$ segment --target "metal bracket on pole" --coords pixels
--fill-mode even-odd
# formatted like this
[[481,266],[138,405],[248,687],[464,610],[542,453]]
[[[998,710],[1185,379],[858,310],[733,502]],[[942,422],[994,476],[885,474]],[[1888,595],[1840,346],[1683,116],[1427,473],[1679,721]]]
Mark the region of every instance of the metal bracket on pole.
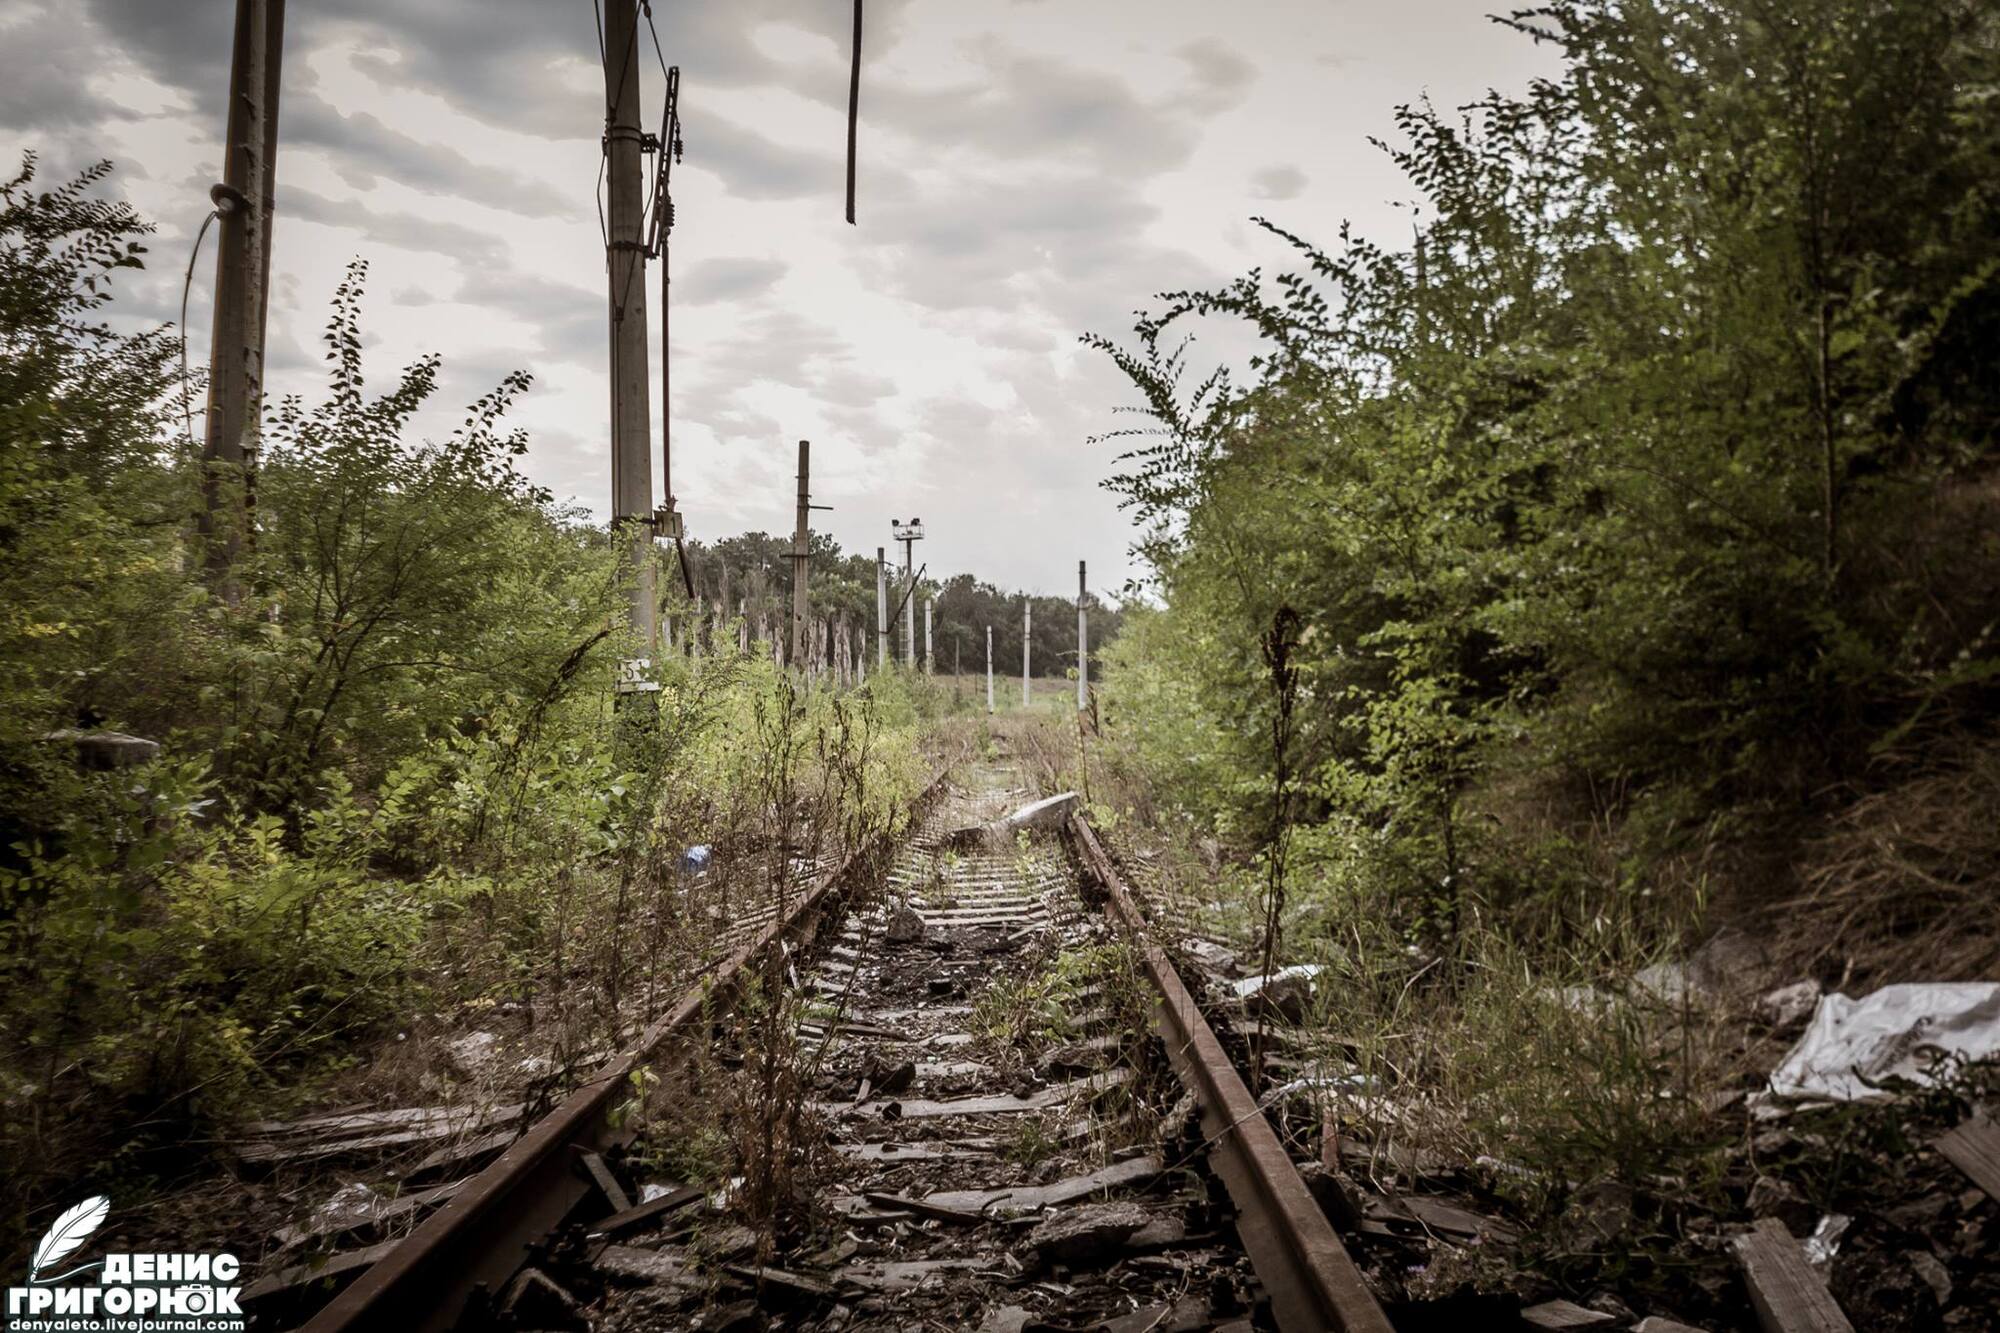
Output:
[[666,503],[655,508],[650,520],[655,539],[679,542],[685,539],[684,518],[676,509],[671,498]]

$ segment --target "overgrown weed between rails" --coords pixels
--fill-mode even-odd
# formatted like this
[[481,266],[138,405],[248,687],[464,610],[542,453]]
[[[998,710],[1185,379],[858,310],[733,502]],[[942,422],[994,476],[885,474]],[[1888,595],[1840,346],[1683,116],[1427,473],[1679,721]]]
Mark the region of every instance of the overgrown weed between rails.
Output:
[[[1515,1169],[1501,1184],[1529,1214],[1558,1203],[1570,1183],[1678,1173],[1702,1190],[1706,1163],[1720,1145],[1702,1095],[1732,1082],[1737,1051],[1715,1019],[1685,1007],[1627,999],[1630,976],[1670,952],[1693,917],[1673,921],[1656,899],[1614,892],[1589,893],[1573,870],[1568,904],[1534,932],[1505,929],[1490,904],[1467,892],[1453,952],[1425,948],[1395,861],[1369,832],[1334,820],[1293,829],[1278,964],[1319,963],[1325,970],[1301,1026],[1318,1037],[1307,1072],[1344,1084],[1315,1093],[1321,1111],[1374,1142],[1440,1151],[1452,1160],[1497,1159]],[[1189,813],[1158,797],[1115,719],[1108,735],[1093,740],[1094,817],[1147,897],[1169,952],[1182,947],[1175,930],[1201,929],[1230,943],[1247,969],[1255,971],[1267,939],[1270,863],[1254,850],[1226,849]],[[1050,790],[1072,786],[1066,738],[1025,729],[1014,738]],[[1596,854],[1573,845],[1547,863],[1592,861]]]
[[[645,1098],[650,1123],[634,1152],[682,1182],[726,1183],[734,1210],[758,1235],[764,1257],[812,1222],[812,1207],[837,1162],[810,1106],[819,1064],[832,1041],[809,1053],[800,1033],[804,1022],[831,1023],[843,1009],[800,991],[794,951],[788,943],[772,950],[747,973],[726,1006],[719,996],[704,1025],[712,1036],[684,1071]],[[882,713],[896,710],[871,691],[847,699],[806,690],[792,677],[781,675],[755,705],[748,770],[755,852],[749,864],[781,917],[848,853],[886,845],[910,815],[921,767],[905,733],[884,726]],[[870,862],[855,872],[864,879],[882,868]],[[906,682],[899,702],[910,703]]]
[[[970,1025],[985,1061],[997,1068],[1040,1072],[1048,1079],[1077,1076],[1084,1070],[1131,1069],[1132,1080],[1097,1095],[1093,1147],[1107,1162],[1114,1151],[1127,1145],[1155,1143],[1161,1104],[1171,1104],[1180,1094],[1171,1074],[1148,1057],[1155,991],[1140,969],[1138,955],[1125,940],[1108,938],[1063,948],[1054,944],[1024,953],[974,997]],[[1025,1120],[1005,1150],[1010,1158],[1027,1165],[1040,1164],[1059,1143],[1063,1127],[1071,1118],[1068,1107]],[[1097,1030],[1120,1038],[1109,1052],[1087,1054],[1075,1045],[1089,1035],[1081,1021],[1087,1015],[1098,1015]]]

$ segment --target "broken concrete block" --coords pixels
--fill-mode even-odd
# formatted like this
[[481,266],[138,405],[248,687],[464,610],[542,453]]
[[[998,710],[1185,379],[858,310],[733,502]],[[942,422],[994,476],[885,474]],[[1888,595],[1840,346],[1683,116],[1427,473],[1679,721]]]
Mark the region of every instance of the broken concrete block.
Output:
[[1037,1225],[1028,1235],[1026,1243],[1046,1260],[1075,1264],[1112,1257],[1119,1251],[1124,1241],[1153,1220],[1153,1214],[1143,1206],[1128,1202],[1113,1202],[1072,1208],[1056,1214]]
[[1244,1002],[1247,1012],[1274,1011],[1294,1023],[1301,1021],[1312,996],[1315,979],[1323,969],[1320,965],[1307,963],[1288,966],[1268,975],[1255,975],[1234,983],[1230,991]]
[[1947,1267],[1931,1253],[1925,1250],[1912,1250],[1905,1254],[1910,1266],[1931,1290],[1940,1309],[1950,1304],[1953,1293],[1953,1282]]
[[1736,996],[1748,994],[1767,984],[1771,965],[1770,955],[1764,943],[1733,927],[1723,927],[1690,956],[1687,966],[1691,983],[1703,990],[1717,995]]
[[891,944],[908,944],[921,942],[925,935],[925,925],[921,916],[914,908],[904,905],[892,914],[886,926],[884,940]]
[[1756,1015],[1775,1029],[1785,1030],[1799,1026],[1813,1015],[1822,992],[1819,982],[1813,979],[1806,979],[1768,991],[1756,1004]]
[[1032,1316],[1029,1310],[1017,1305],[1007,1305],[989,1311],[978,1326],[977,1333],[1021,1333]]
[[445,1053],[449,1062],[461,1076],[474,1079],[481,1078],[492,1069],[499,1055],[501,1041],[493,1032],[475,1031],[455,1038],[446,1044]]
[[1240,970],[1237,958],[1233,951],[1218,943],[1203,938],[1190,936],[1181,941],[1181,951],[1194,964],[1219,978],[1234,979]]

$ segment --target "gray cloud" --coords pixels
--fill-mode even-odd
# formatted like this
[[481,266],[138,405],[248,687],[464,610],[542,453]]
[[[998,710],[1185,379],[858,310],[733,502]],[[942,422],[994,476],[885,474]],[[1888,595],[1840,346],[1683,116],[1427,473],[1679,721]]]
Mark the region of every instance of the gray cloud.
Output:
[[691,154],[690,165],[715,174],[729,192],[743,199],[776,200],[828,194],[842,187],[845,160],[830,153],[809,153],[787,148],[729,118],[711,115],[692,124],[686,132]]
[[501,310],[518,318],[531,328],[537,353],[533,365],[560,362],[595,367],[604,363],[606,332],[606,293],[544,278],[530,272],[480,265],[469,268],[453,299],[476,308]]
[[6,50],[6,76],[0,80],[0,124],[23,131],[58,132],[87,128],[115,114],[132,114],[91,90],[90,79],[100,68],[104,52],[89,24],[67,24],[23,15],[0,28],[0,46]]
[[673,298],[675,302],[696,305],[735,300],[763,294],[776,284],[788,270],[788,266],[780,260],[740,257],[721,257],[701,260],[690,266],[684,275],[673,280]]
[[1232,102],[1248,89],[1254,81],[1257,70],[1244,57],[1220,43],[1188,43],[1175,52],[1191,66],[1199,83],[1211,94]]
[[1295,198],[1302,192],[1308,180],[1298,168],[1288,165],[1273,165],[1253,173],[1251,180],[1253,193],[1259,198],[1280,201]]
[[356,189],[371,189],[384,177],[424,194],[447,198],[471,199],[496,208],[538,218],[573,214],[577,205],[544,182],[515,171],[476,163],[448,144],[419,140],[364,111],[344,116],[310,88],[288,90],[282,114],[282,131],[286,148],[312,147],[327,153],[342,178]]
[[361,232],[373,244],[390,246],[416,252],[437,254],[468,262],[475,268],[505,268],[510,261],[509,245],[497,235],[460,224],[397,210],[379,210],[359,201],[334,199],[297,185],[288,188],[280,187],[279,215]]
[[939,90],[880,83],[867,94],[868,118],[946,154],[973,151],[1006,161],[1033,161],[1044,166],[1065,162],[1083,165],[1105,180],[1130,181],[1185,163],[1196,143],[1196,125],[1164,106],[1149,105],[1120,80],[1099,70],[1021,52],[992,39],[978,44],[973,54],[986,69],[988,77]]

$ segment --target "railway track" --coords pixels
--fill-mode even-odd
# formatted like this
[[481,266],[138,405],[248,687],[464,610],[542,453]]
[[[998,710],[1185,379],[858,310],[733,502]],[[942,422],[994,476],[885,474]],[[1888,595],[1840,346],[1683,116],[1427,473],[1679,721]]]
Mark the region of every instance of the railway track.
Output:
[[[311,1286],[350,1281],[304,1323],[310,1333],[387,1328],[840,1328],[1115,1329],[1133,1333],[1217,1327],[1383,1331],[1390,1326],[1165,954],[1147,939],[1142,912],[1086,823],[1072,815],[1061,829],[993,835],[993,822],[1029,799],[1005,762],[970,765],[944,787],[886,866],[875,847],[846,858],[781,910],[773,904],[718,968],[548,1114],[526,1126],[478,1173],[452,1185],[408,1235],[332,1259]],[[686,1161],[694,1125],[739,1132],[761,1117],[783,1128],[789,1197],[746,1208],[747,1195],[773,1181],[668,1175],[665,1164]],[[255,1315],[265,1327],[287,1327],[305,1283]],[[775,952],[789,987],[783,1001],[748,980],[768,977]],[[662,1118],[632,1114],[648,1085],[665,1090]],[[754,1231],[733,1220],[746,1212],[780,1219]]]

